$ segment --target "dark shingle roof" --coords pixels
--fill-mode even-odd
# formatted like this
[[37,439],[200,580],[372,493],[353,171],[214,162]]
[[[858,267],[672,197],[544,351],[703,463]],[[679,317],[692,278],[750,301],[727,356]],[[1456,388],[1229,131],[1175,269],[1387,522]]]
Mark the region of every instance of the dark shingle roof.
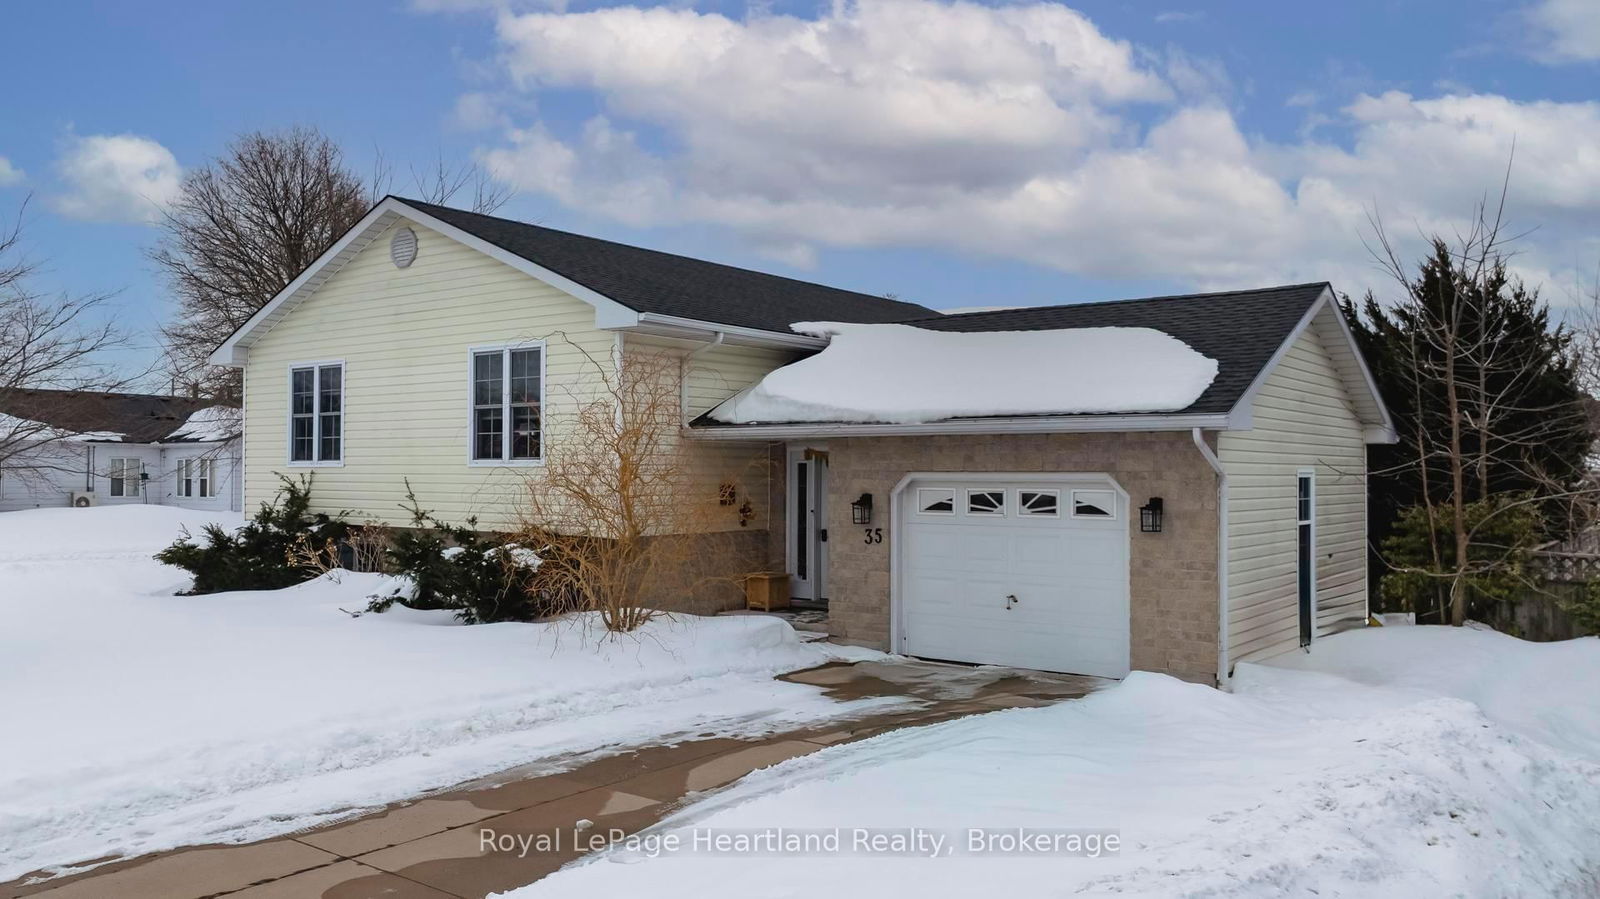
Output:
[[[1218,376],[1185,413],[1218,413],[1230,411],[1319,296],[1329,287],[1324,281],[1259,289],[970,313],[912,320],[905,323],[932,330],[966,332],[1023,331],[1097,327],[1145,327],[1165,332],[1219,363]],[[1140,360],[1128,360],[1128,365],[1137,366]]]
[[215,400],[174,396],[63,390],[23,389],[0,389],[0,413],[46,424],[54,428],[75,433],[111,432],[124,435],[125,442],[145,443],[163,441],[186,422],[190,415],[201,409],[222,404]]
[[701,321],[786,333],[793,322],[821,320],[869,323],[890,322],[937,314],[923,306],[608,241],[529,224],[398,197],[400,201],[520,257],[548,269],[636,311],[675,316]]
[[[964,313],[906,320],[901,323],[932,330],[956,332],[990,332],[1052,330],[1097,327],[1146,327],[1167,333],[1218,363],[1218,374],[1202,395],[1181,414],[1225,413],[1231,410],[1328,285],[1325,281],[1304,284],[1235,291]],[[716,421],[707,411],[690,424],[699,427],[743,427]],[[1130,358],[1128,365],[1137,366],[1140,360]]]

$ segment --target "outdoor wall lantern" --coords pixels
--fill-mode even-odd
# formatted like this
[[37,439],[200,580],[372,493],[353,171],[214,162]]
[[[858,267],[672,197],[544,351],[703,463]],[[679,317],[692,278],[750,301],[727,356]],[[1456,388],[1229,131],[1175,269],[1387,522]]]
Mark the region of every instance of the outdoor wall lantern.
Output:
[[1162,531],[1163,513],[1163,500],[1159,497],[1151,497],[1146,504],[1139,509],[1141,532],[1153,533]]
[[852,523],[858,525],[871,524],[872,508],[872,496],[868,493],[863,493],[858,500],[851,503]]

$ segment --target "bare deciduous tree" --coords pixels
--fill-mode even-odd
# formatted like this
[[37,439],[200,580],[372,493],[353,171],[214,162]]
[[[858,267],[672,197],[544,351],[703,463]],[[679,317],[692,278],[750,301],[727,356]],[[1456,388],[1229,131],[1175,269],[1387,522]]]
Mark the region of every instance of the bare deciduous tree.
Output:
[[233,141],[221,157],[187,174],[178,200],[167,211],[161,223],[162,236],[150,256],[165,274],[178,303],[177,318],[163,329],[173,376],[211,396],[237,397],[237,372],[210,366],[206,358],[218,345],[319,256],[366,212],[374,198],[367,185],[346,167],[339,145],[315,129],[301,127],[279,132],[252,132]]
[[[39,408],[43,400],[30,392],[38,390],[79,391],[111,391],[125,386],[131,379],[115,377],[102,362],[105,353],[125,346],[125,338],[106,313],[107,294],[70,295],[45,293],[34,286],[37,265],[23,257],[20,245],[26,200],[12,226],[0,230],[0,467],[7,476],[33,481],[64,464],[53,451],[69,434],[41,419],[45,412],[63,412]],[[72,401],[66,397],[53,397],[47,401],[58,405]]]
[[1471,594],[1509,594],[1508,583],[1526,578],[1528,555],[1549,533],[1569,531],[1577,509],[1590,498],[1592,486],[1583,476],[1581,461],[1590,433],[1587,409],[1576,388],[1569,332],[1550,325],[1536,292],[1507,274],[1508,238],[1505,233],[1500,208],[1481,206],[1472,226],[1452,241],[1434,237],[1430,254],[1415,277],[1376,218],[1374,256],[1402,289],[1399,302],[1386,311],[1369,297],[1366,316],[1391,358],[1377,360],[1392,373],[1391,386],[1406,395],[1392,398],[1405,412],[1398,465],[1370,473],[1380,483],[1402,471],[1419,485],[1420,497],[1401,515],[1401,528],[1384,545],[1394,585],[1438,596],[1443,618],[1458,626],[1466,621]]
[[[558,594],[577,597],[583,609],[599,613],[608,632],[630,632],[649,621],[668,594],[690,596],[728,578],[703,565],[704,534],[738,523],[741,513],[704,485],[738,480],[743,471],[710,471],[681,434],[680,356],[667,352],[631,351],[615,366],[596,365],[604,385],[598,397],[582,403],[570,421],[557,426],[558,441],[547,448],[545,468],[530,480],[520,544],[534,548],[541,559],[540,583]],[[751,456],[744,468],[765,464],[765,452]]]
[[481,214],[492,214],[507,203],[514,193],[509,186],[495,181],[487,171],[473,162],[455,167],[439,156],[430,168],[419,170],[413,166],[411,170],[413,184],[419,199],[438,205],[460,205],[470,196],[471,202],[464,207]]

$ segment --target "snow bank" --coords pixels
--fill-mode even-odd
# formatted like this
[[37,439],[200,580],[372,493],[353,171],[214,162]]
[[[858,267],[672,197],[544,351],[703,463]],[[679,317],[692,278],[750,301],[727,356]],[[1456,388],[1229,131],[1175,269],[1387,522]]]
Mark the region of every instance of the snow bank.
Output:
[[[1241,692],[1228,694],[1143,672],[1078,702],[990,714],[881,736],[761,770],[659,825],[690,843],[694,829],[841,829],[866,828],[923,828],[952,835],[960,848],[936,858],[671,856],[651,859],[621,851],[589,858],[511,895],[523,899],[645,894],[659,897],[841,895],[987,896],[1000,877],[1013,894],[1248,897],[1309,896],[1592,896],[1600,892],[1600,846],[1593,827],[1600,813],[1600,767],[1500,725],[1470,701],[1387,683],[1433,684],[1428,675],[1443,664],[1442,681],[1481,695],[1482,686],[1445,664],[1454,646],[1468,657],[1460,669],[1484,665],[1522,695],[1523,718],[1556,723],[1573,696],[1555,680],[1591,689],[1596,641],[1551,653],[1577,665],[1556,678],[1523,647],[1468,632],[1437,629],[1432,635],[1368,640],[1368,630],[1318,643],[1326,665],[1372,676],[1371,686],[1321,672],[1248,665]],[[1119,832],[1123,848],[1115,858],[981,857],[963,851],[966,828],[1107,829]]]
[[[156,505],[126,504],[86,508],[45,508],[0,513],[0,562],[85,560],[112,557],[146,558],[169,545],[186,531],[197,535],[210,522],[233,528],[243,523],[242,513],[202,511]],[[6,593],[4,573],[0,571],[0,597]]]
[[190,844],[266,838],[503,769],[558,758],[703,734],[751,734],[796,726],[853,711],[810,687],[773,681],[773,674],[829,662],[828,648],[801,643],[787,623],[766,616],[655,620],[638,634],[607,640],[591,617],[546,624],[455,625],[449,613],[405,610],[350,616],[393,583],[377,575],[330,576],[288,590],[187,597],[171,596],[174,569],[131,558],[92,565],[38,561],[0,565],[0,721],[10,722],[0,743],[0,882],[40,867]]
[[238,436],[242,431],[241,409],[219,405],[200,409],[190,415],[182,425],[165,439],[174,440],[190,440],[204,442],[212,442],[228,440]]
[[[1369,685],[1395,687],[1468,700],[1501,726],[1600,763],[1600,639],[1587,638],[1551,643],[1528,642],[1478,625],[1460,628],[1395,624],[1343,633],[1317,641],[1313,652],[1288,654],[1269,663],[1274,667],[1324,672]],[[1249,689],[1272,675],[1259,666],[1240,665],[1241,689]]]
[[1214,379],[1218,364],[1167,334],[1152,329],[1111,327],[1044,331],[966,333],[933,331],[899,324],[823,323],[796,323],[794,330],[833,339],[820,353],[776,370],[710,412],[712,418],[729,423],[784,422],[849,422],[916,423],[968,416],[1176,411],[1191,405]]

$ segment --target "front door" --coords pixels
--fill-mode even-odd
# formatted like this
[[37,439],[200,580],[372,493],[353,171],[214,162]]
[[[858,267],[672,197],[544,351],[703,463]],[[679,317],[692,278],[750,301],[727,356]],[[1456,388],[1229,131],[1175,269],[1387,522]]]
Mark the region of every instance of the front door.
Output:
[[825,499],[827,495],[827,454],[819,450],[796,448],[789,451],[788,505],[789,531],[788,561],[791,578],[791,596],[796,599],[820,601],[826,600],[827,540]]

